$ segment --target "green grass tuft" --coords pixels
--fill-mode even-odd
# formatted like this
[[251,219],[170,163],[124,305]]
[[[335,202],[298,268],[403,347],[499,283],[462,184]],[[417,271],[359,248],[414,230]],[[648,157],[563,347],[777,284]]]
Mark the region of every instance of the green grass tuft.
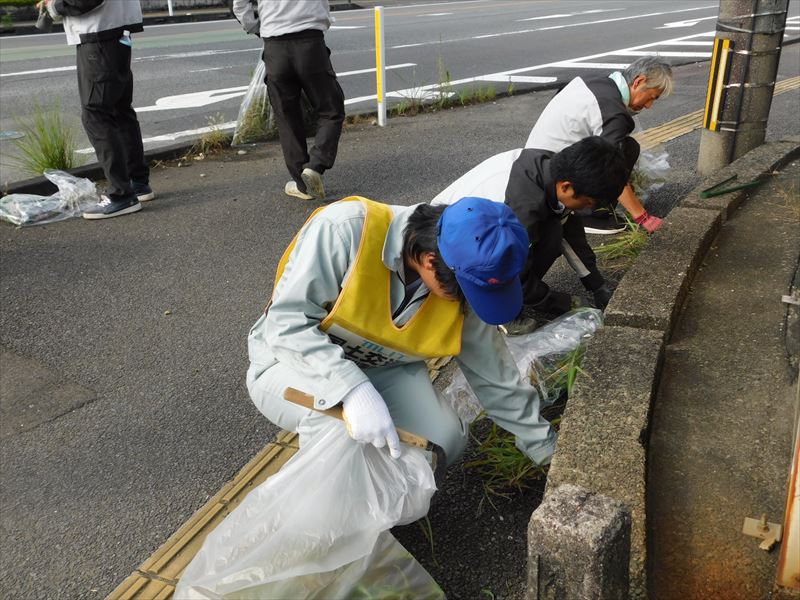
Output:
[[647,233],[626,215],[627,226],[626,230],[615,236],[612,241],[597,246],[593,249],[603,267],[611,271],[623,271],[630,268],[646,245],[649,239]]
[[493,422],[482,440],[471,433],[473,439],[478,445],[478,453],[480,457],[465,463],[464,467],[468,469],[475,469],[482,478],[484,489],[488,497],[497,496],[508,498],[513,491],[521,491],[529,486],[532,481],[540,479],[546,474],[546,467],[541,467],[533,463],[529,458],[516,448],[513,434],[506,432]]
[[10,159],[27,173],[38,176],[48,169],[68,170],[77,166],[83,162],[74,154],[77,147],[77,127],[65,121],[59,106],[55,105],[43,107],[34,101],[32,115],[26,120],[19,121],[18,127],[25,136],[15,141],[19,155]]

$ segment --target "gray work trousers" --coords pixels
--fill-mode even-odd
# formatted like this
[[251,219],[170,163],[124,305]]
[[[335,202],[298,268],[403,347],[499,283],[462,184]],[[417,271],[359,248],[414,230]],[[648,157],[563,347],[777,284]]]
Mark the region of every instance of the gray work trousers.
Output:
[[[444,449],[448,465],[452,464],[461,456],[467,443],[468,425],[462,422],[448,402],[432,385],[424,361],[364,370],[371,382],[381,394],[397,427],[426,438]],[[264,371],[263,366],[251,365],[247,375],[247,385],[251,398],[258,409],[272,422],[286,430],[297,431],[302,420],[304,427],[315,422],[322,426],[329,418],[283,399],[284,390],[289,386],[306,392],[308,376],[297,372],[278,362]]]

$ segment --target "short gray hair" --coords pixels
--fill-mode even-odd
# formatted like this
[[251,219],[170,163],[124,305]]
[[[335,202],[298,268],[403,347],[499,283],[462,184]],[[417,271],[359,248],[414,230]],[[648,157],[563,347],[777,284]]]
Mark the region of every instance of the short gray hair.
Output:
[[654,56],[646,56],[638,59],[632,63],[623,71],[623,75],[629,87],[638,76],[646,76],[646,88],[656,88],[661,90],[663,96],[669,95],[672,89],[673,83],[673,78],[671,66],[666,62]]

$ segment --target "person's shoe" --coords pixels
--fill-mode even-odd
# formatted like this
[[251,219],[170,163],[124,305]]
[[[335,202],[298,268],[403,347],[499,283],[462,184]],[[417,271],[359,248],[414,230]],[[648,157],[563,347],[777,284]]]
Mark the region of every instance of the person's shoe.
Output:
[[301,178],[306,187],[307,192],[313,196],[314,198],[322,200],[325,196],[325,192],[321,174],[310,168],[305,168],[301,174]]
[[303,200],[312,200],[313,196],[301,191],[294,180],[290,180],[292,181],[287,182],[284,190],[286,194]]
[[520,336],[530,333],[536,329],[537,325],[535,318],[527,316],[521,315],[519,317],[507,323],[498,326],[498,328],[505,336]]
[[149,184],[133,181],[131,183],[133,190],[137,197],[140,202],[150,201],[155,198],[155,194]]
[[110,218],[132,213],[141,210],[142,206],[136,197],[132,195],[129,199],[113,200],[106,196],[102,196],[101,201],[91,208],[84,210],[82,215],[84,219],[103,219]]
[[604,217],[599,217],[592,215],[582,217],[585,232],[588,233],[602,235],[611,235],[619,233],[625,230],[627,226],[625,222],[617,219],[611,215]]

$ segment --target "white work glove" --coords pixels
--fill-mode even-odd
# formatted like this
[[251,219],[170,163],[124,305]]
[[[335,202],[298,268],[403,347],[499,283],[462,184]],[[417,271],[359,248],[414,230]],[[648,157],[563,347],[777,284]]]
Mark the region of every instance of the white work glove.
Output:
[[356,441],[364,443],[370,443],[379,449],[387,444],[392,458],[400,458],[400,442],[390,414],[384,400],[371,382],[365,381],[358,385],[346,395],[342,401],[344,417],[349,435]]

